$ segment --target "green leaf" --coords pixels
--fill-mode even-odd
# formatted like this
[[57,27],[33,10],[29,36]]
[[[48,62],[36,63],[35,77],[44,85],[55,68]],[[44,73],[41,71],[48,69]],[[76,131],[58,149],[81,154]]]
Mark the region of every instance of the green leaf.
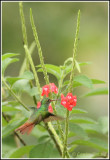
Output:
[[7,58],[19,55],[20,54],[15,53],[17,54],[13,53],[6,53],[2,55],[2,61],[6,59]]
[[108,117],[106,116],[102,117],[100,117],[98,121],[99,123],[100,131],[104,134],[106,134],[108,131],[108,126],[109,128],[108,123]]
[[69,132],[68,137],[69,138],[76,136],[77,135],[73,132]]
[[[47,72],[53,75],[58,79],[60,79],[60,73],[61,75],[60,67],[59,67],[55,65],[49,64],[45,64],[45,66],[47,70]],[[36,71],[38,72],[43,72],[42,68],[41,68]],[[41,65],[37,65],[36,67],[41,67]]]
[[30,71],[26,71],[19,77],[21,78],[30,80],[34,79],[34,76],[32,72]]
[[28,146],[24,146],[15,150],[10,156],[9,158],[23,158],[21,157],[25,154],[29,154],[29,152],[34,146],[35,145],[32,145]]
[[88,137],[87,134],[82,127],[81,128],[78,124],[70,123],[69,126],[69,130],[74,133],[76,134],[76,136],[84,137],[84,138]]
[[13,131],[22,124],[24,124],[22,123],[26,121],[26,117],[25,119],[24,117],[19,119],[14,119],[9,122],[7,126],[3,127],[2,133],[2,137],[4,137],[11,133]]
[[75,65],[79,73],[81,73],[81,71],[79,63],[75,60]]
[[23,78],[15,77],[7,77],[6,80],[7,81],[9,82],[11,86],[17,81],[22,79]]
[[50,138],[49,135],[43,135],[45,136],[41,136],[38,140],[38,143],[44,143],[46,141],[48,141],[46,140]]
[[[103,84],[107,82],[103,82],[105,81],[95,79],[91,79],[93,85],[94,84]],[[73,83],[73,88],[78,87],[84,85],[82,84],[81,83],[74,80]],[[64,85],[64,86],[69,84],[69,82],[70,81],[66,80],[63,85]]]
[[11,154],[12,154],[16,147],[16,145],[15,140],[13,135],[8,135],[8,136],[3,138],[2,141],[2,158],[6,158],[5,159],[7,158],[8,159],[10,155]]
[[38,95],[39,94],[38,89],[37,87],[33,87],[32,89],[31,87],[30,93],[29,91],[30,96]]
[[93,62],[78,62],[80,66],[91,64]]
[[67,58],[64,62],[64,66],[66,66],[71,65],[67,63],[71,62],[70,63],[73,61],[73,57],[71,57]]
[[93,85],[91,79],[90,80],[87,76],[83,75],[79,75],[74,77],[74,81],[75,81],[89,88],[93,88]]
[[2,117],[2,126],[6,126],[8,124],[6,120],[5,120],[3,116]]
[[3,60],[2,63],[2,73],[3,75],[5,71],[9,64],[10,64],[19,60],[18,58],[7,58]]
[[83,109],[75,108],[71,111],[71,113],[76,114],[85,113],[89,113]]
[[23,73],[24,74],[18,77],[7,77],[6,80],[10,83],[11,87],[16,81],[24,79],[30,80],[34,79],[33,73],[29,71],[26,71]]
[[25,91],[29,93],[31,89],[29,82],[30,81],[26,79],[22,79],[17,81],[13,84],[12,89],[13,91],[17,93],[21,93],[21,92]]
[[32,148],[29,154],[29,158],[59,158],[60,157],[59,153],[50,142],[46,142],[46,143],[39,144]]
[[104,95],[108,94],[108,88],[104,87],[106,88],[102,88],[94,89],[91,91],[81,96],[89,96],[100,95]]
[[[72,64],[73,58],[71,57],[67,59],[64,63],[65,69],[64,68],[65,72],[65,76],[71,72]],[[81,66],[86,65],[91,63],[89,62],[76,62],[76,68],[77,68],[79,72],[81,72],[80,67]]]
[[[80,86],[82,86],[82,84],[78,82],[74,81],[73,84],[73,88]],[[70,84],[69,83],[69,81],[67,79],[63,84],[63,86]]]
[[1,103],[3,104],[1,105],[6,105],[15,106],[19,105],[19,102],[15,101],[6,101]]
[[97,153],[79,153],[81,154],[76,154],[78,155],[74,158],[94,158],[94,155]]
[[97,134],[101,133],[101,132],[100,128],[98,124],[80,124],[81,127],[85,130],[87,131],[85,132],[92,133],[99,133]]
[[91,79],[93,84],[103,84],[107,82],[101,80],[95,79]]
[[72,147],[70,147],[68,151],[71,152],[75,151],[73,150],[79,145],[72,145]]
[[97,122],[92,119],[87,117],[80,117],[82,116],[78,117],[79,116],[75,117],[75,116],[71,118],[70,121],[70,122],[77,123],[95,123]]
[[65,108],[61,105],[56,105],[58,104],[55,105],[57,112],[58,113],[62,116],[64,117],[65,113]]
[[106,142],[98,138],[91,138],[87,140],[76,140],[70,144],[86,145],[100,150],[103,151],[108,151],[108,146]]
[[19,109],[12,107],[8,106],[4,106],[3,104],[2,108],[2,112],[15,111],[19,111]]

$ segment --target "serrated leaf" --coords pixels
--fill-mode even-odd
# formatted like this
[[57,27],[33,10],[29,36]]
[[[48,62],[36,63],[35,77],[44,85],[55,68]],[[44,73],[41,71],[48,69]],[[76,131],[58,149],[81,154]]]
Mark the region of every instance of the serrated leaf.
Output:
[[79,63],[75,60],[75,65],[79,73],[81,73],[81,71]]
[[2,108],[2,112],[4,112],[15,111],[19,111],[19,109],[12,107],[8,106],[4,106],[3,104]]
[[[60,67],[55,65],[49,64],[45,64],[45,66],[47,70],[47,72],[53,75],[58,79],[60,79],[60,73],[61,75]],[[41,68],[36,71],[38,72],[43,72],[42,68]],[[36,67],[41,67],[41,65],[37,65]]]
[[100,150],[103,151],[108,151],[108,146],[106,142],[98,138],[91,138],[87,140],[76,140],[70,144],[86,145]]
[[2,55],[2,61],[6,59],[7,58],[19,55],[20,54],[15,53],[17,54],[13,53],[6,53]]
[[12,132],[19,126],[22,124],[24,124],[22,123],[26,121],[26,117],[25,119],[24,117],[19,119],[14,119],[9,122],[7,126],[3,127],[2,132],[2,137],[4,137],[11,133]]
[[88,96],[101,95],[107,95],[108,93],[108,88],[104,87],[106,88],[102,88],[94,89],[91,91],[83,95],[84,96]]
[[95,123],[97,122],[92,119],[87,117],[83,117],[79,116],[81,117],[76,116],[78,117],[73,116],[70,120],[70,122],[77,123]]
[[29,154],[29,158],[57,158],[58,157],[59,158],[60,157],[59,153],[50,142],[46,142],[46,143],[36,145],[36,146],[32,148]]
[[13,63],[14,62],[19,61],[19,59],[17,58],[7,58],[3,60],[2,63],[2,73],[3,75],[5,71],[9,64]]
[[15,150],[10,156],[9,158],[23,158],[21,157],[25,154],[28,154],[30,150],[35,146],[33,145],[29,145],[31,146],[24,146]]
[[70,123],[69,126],[69,130],[74,133],[77,135],[75,136],[78,136],[86,138],[87,136],[87,134],[82,127],[81,128],[78,124]]
[[93,85],[91,79],[90,80],[87,76],[83,75],[79,75],[74,77],[74,81],[78,82],[83,85],[89,88],[93,88]]
[[88,112],[83,109],[77,109],[75,108],[70,112],[74,114],[86,113]]

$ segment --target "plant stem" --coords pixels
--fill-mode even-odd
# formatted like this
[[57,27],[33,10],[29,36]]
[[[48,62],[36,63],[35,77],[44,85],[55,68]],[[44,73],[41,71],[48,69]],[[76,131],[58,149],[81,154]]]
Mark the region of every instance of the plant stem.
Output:
[[36,84],[36,85],[38,88],[39,93],[41,96],[41,92],[39,80],[36,72],[32,58],[26,45],[24,45],[24,48],[26,53],[31,66],[34,76]]
[[25,105],[19,98],[13,91],[5,81],[2,77],[2,80],[4,84],[6,87],[17,101],[28,111],[30,110],[25,106]]
[[[79,9],[78,14],[77,23],[76,32],[74,44],[73,51],[73,55],[72,68],[70,78],[69,84],[68,91],[69,92],[71,93],[73,89],[72,87],[73,85],[74,69],[75,67],[75,60],[77,48],[78,40],[79,29],[80,23],[80,11]],[[63,151],[63,158],[65,158],[67,145],[68,130],[69,124],[69,112],[68,109],[66,115],[65,130],[65,141]]]
[[[58,136],[55,131],[52,125],[51,123],[48,127],[46,125],[46,127],[48,131],[55,143],[59,151],[61,150],[59,148],[62,146],[60,145],[61,143],[59,139]],[[31,67],[33,71],[36,82],[37,87],[39,84],[39,93],[41,96],[40,86],[37,74],[35,70],[35,68],[30,54],[29,53],[28,49],[26,45],[24,45],[25,50],[27,55],[28,55],[28,57]],[[52,135],[53,135],[53,136],[52,137]],[[54,138],[53,139],[53,137],[54,137]]]
[[26,29],[25,24],[25,20],[23,11],[23,7],[22,2],[19,2],[19,8],[21,19],[22,26],[22,30],[23,36],[24,44],[28,46],[27,37]]
[[42,54],[42,51],[38,37],[38,36],[34,22],[31,8],[30,9],[30,20],[33,32],[33,33],[36,43],[38,50],[38,52],[40,60],[41,65],[43,70],[44,76],[44,78],[47,84],[49,84],[49,79],[47,73],[46,68],[44,64],[44,59],[43,61],[44,58]]
[[51,123],[52,122],[47,122],[49,123],[45,123],[45,127],[46,127],[51,137],[56,145],[57,148],[60,154],[61,155],[62,155],[62,151],[63,147],[59,138],[59,137],[56,132]]
[[[33,32],[33,33],[36,43],[38,50],[38,52],[40,60],[41,66],[43,70],[44,77],[46,84],[49,84],[49,77],[48,77],[46,68],[44,62],[44,58],[42,52],[41,46],[39,41],[37,32],[36,27],[34,23],[33,14],[32,16],[32,11],[30,8],[30,20]],[[57,121],[58,127],[62,137],[63,137],[63,134],[59,121]],[[55,108],[54,102],[52,102],[53,109],[55,114],[57,114],[57,112]],[[51,92],[49,98],[52,99],[52,95]],[[55,133],[54,127],[52,130],[53,134]],[[51,123],[50,122],[51,126],[49,125],[51,128],[53,127]],[[60,143],[61,145],[60,138],[58,143]],[[58,137],[58,136],[56,133],[57,137]]]
[[[26,45],[28,49],[28,44],[27,37],[26,28],[24,15],[23,11],[23,7],[22,2],[19,2],[19,8],[21,19],[22,29],[23,39],[24,45]],[[24,73],[25,69],[30,70],[30,67],[28,62],[28,58],[27,53],[24,60],[24,61],[20,70],[20,71],[19,75],[22,75]],[[36,42],[33,42],[30,47],[29,50],[29,52],[31,55],[34,49],[36,44],[34,43]],[[30,83],[30,86],[32,89],[33,85],[32,81],[28,82]],[[36,105],[36,98],[37,97],[33,96],[33,99]]]
[[[22,75],[24,72],[26,68],[26,57],[25,57],[20,70],[19,75]],[[34,50],[36,45],[35,41],[33,41],[29,48],[29,50],[30,56],[32,54]]]
[[[23,145],[26,146],[26,144],[22,138],[14,131],[15,136],[16,136]],[[8,124],[9,122],[9,120],[8,120],[6,115],[2,112],[2,114],[4,118],[7,122]]]
[[[23,40],[24,45],[27,45],[28,48],[28,44],[27,37],[26,28],[24,15],[23,11],[23,7],[22,2],[19,2],[19,8],[21,19],[22,28]],[[26,63],[27,69],[29,69],[29,65],[27,55],[26,57]]]
[[[51,123],[48,126],[47,128],[49,133],[52,133],[50,134],[51,135],[51,137],[54,137],[54,138],[52,138],[54,141],[58,149],[61,152],[62,151],[61,144],[59,137],[58,136]],[[26,45],[24,45],[24,47],[27,55],[28,55],[28,58],[30,62],[30,65],[31,65],[34,75],[36,81],[36,78],[39,78],[37,77],[37,74],[35,70],[35,68],[31,56],[29,53],[28,49]],[[39,82],[38,79],[37,79],[36,84],[38,86],[38,83]],[[41,95],[41,91],[39,91]],[[53,134],[54,136],[52,136]],[[39,85],[40,86],[40,84]],[[60,148],[61,148],[61,149]],[[60,150],[61,150],[61,151]]]

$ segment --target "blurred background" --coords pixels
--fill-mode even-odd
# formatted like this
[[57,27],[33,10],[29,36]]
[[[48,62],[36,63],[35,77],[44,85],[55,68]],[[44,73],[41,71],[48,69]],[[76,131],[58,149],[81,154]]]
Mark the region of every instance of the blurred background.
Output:
[[[57,65],[62,65],[67,58],[72,57],[73,53],[73,46],[75,34],[78,10],[80,9],[81,13],[80,31],[79,36],[79,41],[77,55],[77,62],[92,62],[90,65],[83,66],[81,70],[83,74],[87,75],[89,78],[98,79],[106,81],[106,84],[94,85],[94,88],[98,88],[107,86],[108,80],[108,2],[24,2],[23,4],[24,12],[26,23],[28,39],[29,46],[34,40],[30,22],[29,14],[30,8],[32,8],[35,24],[37,28],[38,34],[42,49],[45,63]],[[5,73],[6,76],[18,76],[21,65],[24,59],[25,53],[24,53],[22,33],[20,16],[19,11],[19,6],[18,2],[2,2],[2,54],[7,53],[20,53],[20,61],[12,64],[8,67]],[[88,98],[80,98],[80,95],[82,95],[86,92],[91,90],[85,87],[78,87],[75,91],[75,93],[78,97],[77,107],[88,110],[88,115],[93,118],[97,120],[100,116],[104,116],[108,115],[108,97],[104,95],[87,97]],[[25,93],[22,97],[24,103],[28,105],[28,106],[33,105],[33,99]],[[36,47],[33,54],[33,58],[35,65],[39,64],[38,52]],[[43,74],[39,73],[41,85],[45,85]],[[57,85],[56,79],[50,74],[50,81],[55,83]]]

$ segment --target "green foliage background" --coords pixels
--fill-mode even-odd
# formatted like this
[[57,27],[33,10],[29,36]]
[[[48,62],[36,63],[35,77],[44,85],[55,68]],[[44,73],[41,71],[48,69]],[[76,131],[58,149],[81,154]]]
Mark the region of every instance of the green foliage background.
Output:
[[[76,17],[78,9],[82,10],[81,11],[81,18],[80,27],[79,42],[78,49],[77,60],[82,62],[85,61],[89,61],[93,63],[82,68],[82,72],[88,75],[88,77],[93,78],[99,79],[103,80],[107,82],[108,80],[108,7],[108,2],[24,2],[24,11],[26,22],[27,32],[29,45],[34,39],[30,23],[29,16],[29,9],[32,8],[36,27],[37,27],[39,38],[43,52],[45,63],[49,63],[57,65],[62,65],[65,59],[72,56],[73,43],[75,34],[76,21]],[[15,52],[20,53],[20,62],[9,66],[6,71],[6,75],[17,76],[20,68],[21,63],[23,62],[24,54],[22,34],[21,27],[21,23],[20,19],[18,2],[3,2],[2,5],[2,53],[11,52]],[[86,107],[90,114],[96,118],[101,115],[107,115],[108,111],[107,106],[107,96],[97,96],[95,97],[91,97],[87,99],[83,99],[79,101],[79,105],[83,103],[83,107]],[[33,54],[33,58],[35,65],[39,65],[39,60],[37,52],[37,48],[36,47]],[[25,103],[32,105],[32,102],[28,95],[25,98]],[[41,84],[44,85],[43,75],[39,73]],[[83,88],[83,87],[77,92],[82,93],[86,90],[88,90]],[[51,75],[51,81],[56,81]]]
[[[108,2],[24,2],[23,7],[25,16],[27,31],[29,46],[34,39],[30,23],[29,14],[29,9],[32,8],[35,24],[36,25],[43,53],[45,64],[47,63],[57,65],[62,65],[67,58],[72,57],[73,44],[74,40],[76,26],[76,22],[77,12],[80,8],[81,13],[81,17],[79,39],[78,50],[77,55],[77,59],[79,62],[88,61],[92,62],[90,65],[84,66],[81,69],[82,73],[86,75],[90,78],[98,79],[108,81]],[[12,64],[8,67],[5,73],[6,76],[18,76],[19,70],[24,58],[23,40],[22,36],[21,25],[18,2],[3,2],[2,5],[2,54],[9,52],[14,53],[20,53],[20,61]],[[108,116],[108,97],[105,95],[92,96],[85,98],[80,98],[80,95],[82,95],[86,92],[91,90],[83,86],[76,90],[74,94],[79,95],[78,100],[77,106],[88,111],[88,116],[96,120],[102,116]],[[30,106],[34,105],[32,99],[27,93],[22,95],[22,99],[27,106]],[[33,54],[33,58],[35,65],[39,65],[39,60],[37,52],[37,48],[36,47]],[[36,144],[35,139],[30,136],[30,139],[26,138],[28,145]],[[45,84],[42,72],[38,74],[40,78],[41,85]],[[7,139],[4,139],[4,147],[7,151],[7,145],[5,146],[11,137],[7,137]],[[94,88],[98,88],[107,86],[107,82],[106,84],[99,84]],[[50,76],[51,82],[57,83],[56,79],[51,75]],[[78,148],[82,152],[88,148],[82,146]],[[12,140],[10,147],[14,148],[16,146]],[[37,136],[39,138],[40,133],[36,126]],[[26,150],[28,150],[32,147],[31,147]],[[36,135],[36,133],[32,132]]]

